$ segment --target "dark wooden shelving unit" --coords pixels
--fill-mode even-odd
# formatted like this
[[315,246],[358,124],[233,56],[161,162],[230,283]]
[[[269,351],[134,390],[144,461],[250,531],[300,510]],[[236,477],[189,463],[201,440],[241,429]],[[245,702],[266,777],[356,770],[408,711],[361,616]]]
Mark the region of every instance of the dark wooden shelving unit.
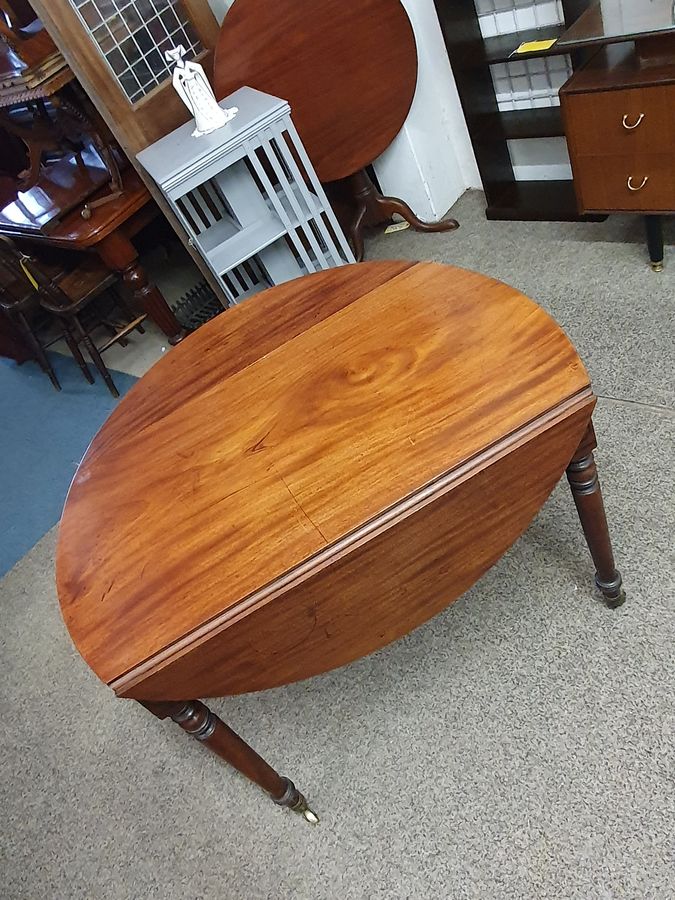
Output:
[[[545,27],[525,30],[483,39],[484,51],[484,61],[490,64],[514,61],[513,52],[521,43],[559,38],[567,30],[565,25],[554,25]],[[570,51],[563,49],[559,49],[555,44],[549,50],[530,53],[520,53],[515,59],[521,60],[547,56],[562,55]]]
[[561,113],[559,106],[506,111],[501,113],[501,120],[507,139],[522,139],[565,136]]
[[[591,0],[562,0],[566,24],[516,32],[486,39],[482,37],[474,0],[434,0],[487,199],[486,216],[491,219],[568,221],[577,220],[601,220],[603,216],[582,216],[578,214],[572,180],[516,181],[507,144],[508,140],[563,136],[564,132],[559,106],[503,111],[499,110],[490,68],[494,64],[514,61],[513,52],[522,42],[560,37],[591,4]],[[569,49],[555,44],[550,50],[516,56],[517,60],[570,53]],[[571,54],[573,69],[589,57],[586,51]]]

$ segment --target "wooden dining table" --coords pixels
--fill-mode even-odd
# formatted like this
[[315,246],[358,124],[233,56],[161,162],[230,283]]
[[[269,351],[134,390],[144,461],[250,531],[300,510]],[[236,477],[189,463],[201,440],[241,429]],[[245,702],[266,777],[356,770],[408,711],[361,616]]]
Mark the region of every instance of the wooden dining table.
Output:
[[[159,212],[147,188],[134,169],[127,167],[122,174],[124,190],[121,196],[91,209],[91,218],[81,216],[81,205],[69,212],[47,230],[43,230],[43,216],[39,205],[40,189],[32,188],[31,198],[15,199],[0,210],[0,234],[39,246],[74,251],[96,253],[111,270],[118,272],[140,308],[156,323],[167,336],[169,343],[176,344],[184,337],[185,332],[158,287],[148,278],[133,242],[135,235],[155,218]],[[0,317],[0,353],[21,362],[32,356],[7,317]],[[90,206],[111,191],[106,183],[87,200]]]
[[611,608],[625,598],[612,551],[593,452],[596,442],[591,419],[596,400],[581,359],[560,327],[534,302],[507,285],[476,273],[440,264],[389,261],[345,266],[293,281],[264,292],[217,317],[170,352],[131,389],[92,442],[74,478],[61,520],[57,556],[57,587],[63,617],[77,649],[96,675],[120,697],[138,701],[158,718],[169,718],[267,791],[277,804],[295,809],[313,823],[318,818],[291,780],[279,774],[198,698],[239,694],[287,684],[348,664],[405,635],[453,602],[478,580],[520,536],[566,471],[595,568],[597,589]]

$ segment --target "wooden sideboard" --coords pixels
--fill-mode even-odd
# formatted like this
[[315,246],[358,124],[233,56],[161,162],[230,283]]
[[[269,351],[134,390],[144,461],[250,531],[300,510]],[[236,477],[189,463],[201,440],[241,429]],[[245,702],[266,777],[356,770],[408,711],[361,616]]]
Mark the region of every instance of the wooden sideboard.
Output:
[[645,215],[648,247],[653,270],[660,271],[663,267],[662,213],[675,213],[675,124],[672,114],[675,98],[675,23],[672,0],[600,0],[588,8],[557,42],[558,49],[572,53],[597,48],[593,56],[577,70],[559,92],[579,211],[587,213],[640,212]]
[[663,241],[660,215],[675,212],[675,40],[671,36],[668,41],[673,51],[671,60],[667,57],[668,45],[664,43],[664,54],[647,63],[641,59],[636,43],[622,43],[604,47],[582,68],[576,72],[560,91],[561,101],[578,205],[582,213],[636,212],[646,215],[648,242],[652,267],[658,271],[663,267]]

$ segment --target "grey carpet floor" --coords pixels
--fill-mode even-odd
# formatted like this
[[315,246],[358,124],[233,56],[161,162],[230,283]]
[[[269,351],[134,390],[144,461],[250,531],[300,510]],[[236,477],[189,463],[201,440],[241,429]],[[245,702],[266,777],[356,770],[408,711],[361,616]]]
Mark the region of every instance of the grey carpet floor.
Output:
[[640,234],[628,219],[595,226],[485,222],[479,194],[467,194],[454,209],[463,226],[457,234],[424,237],[407,232],[371,240],[369,255],[440,259],[487,272],[529,292],[557,317],[580,349],[602,398],[596,415],[601,473],[617,551],[625,577],[629,602],[611,613],[592,594],[592,571],[568,492],[561,484],[528,531],[489,574],[455,605],[407,638],[343,670],[275,691],[212,702],[215,710],[306,792],[323,820],[315,829],[280,809],[170,724],[158,722],[133,704],[115,700],[74,651],[59,617],[53,582],[55,532],[51,532],[0,582],[2,709],[0,729],[0,895],[4,898],[162,898],[338,898],[453,898],[472,900],[649,900],[675,898],[675,486],[675,402],[673,333],[675,256],[660,276],[647,271]]

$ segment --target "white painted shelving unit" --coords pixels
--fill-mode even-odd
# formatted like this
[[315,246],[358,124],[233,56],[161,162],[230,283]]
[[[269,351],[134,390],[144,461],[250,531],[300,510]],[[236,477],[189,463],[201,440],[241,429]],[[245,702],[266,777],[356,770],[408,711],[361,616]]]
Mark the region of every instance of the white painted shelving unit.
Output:
[[292,122],[289,104],[285,101],[245,86],[220,102],[222,107],[239,107],[238,115],[221,129],[198,138],[192,137],[193,122],[187,123],[138,154],[138,160],[158,184],[215,278],[221,283],[229,304],[235,304],[265,288],[314,272],[354,262],[353,254],[332,210]]

